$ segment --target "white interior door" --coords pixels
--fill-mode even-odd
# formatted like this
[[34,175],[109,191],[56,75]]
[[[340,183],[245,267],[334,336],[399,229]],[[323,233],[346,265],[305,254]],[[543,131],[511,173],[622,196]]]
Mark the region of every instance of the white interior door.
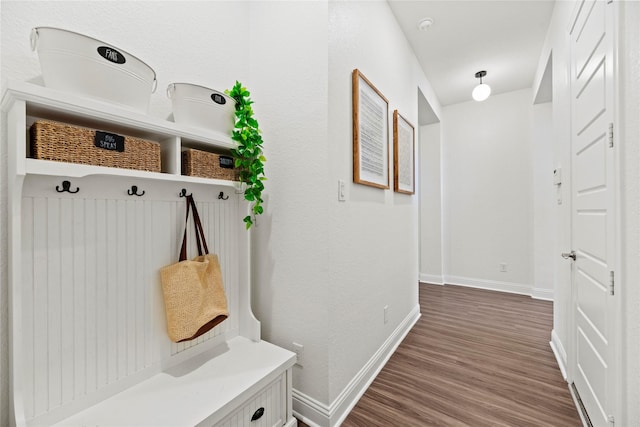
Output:
[[611,426],[614,395],[613,391],[614,333],[614,299],[612,282],[615,248],[615,199],[614,148],[611,141],[613,121],[613,36],[612,5],[605,0],[578,0],[576,18],[571,29],[571,54],[572,134],[571,142],[572,196],[572,244],[575,255],[572,275],[573,297],[573,355],[571,359],[574,385],[593,427]]

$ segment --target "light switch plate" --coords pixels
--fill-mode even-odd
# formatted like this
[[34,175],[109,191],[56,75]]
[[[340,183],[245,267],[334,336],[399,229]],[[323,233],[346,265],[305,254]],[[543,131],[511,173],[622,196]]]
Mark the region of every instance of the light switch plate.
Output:
[[346,188],[346,184],[344,180],[338,180],[338,200],[341,201],[346,201],[346,192],[345,194]]

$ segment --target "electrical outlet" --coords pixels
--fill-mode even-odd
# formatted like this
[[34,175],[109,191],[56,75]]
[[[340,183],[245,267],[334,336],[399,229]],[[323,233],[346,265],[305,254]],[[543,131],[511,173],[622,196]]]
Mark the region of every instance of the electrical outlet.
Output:
[[388,320],[388,305],[385,305],[383,309],[384,311],[384,324],[387,324]]
[[507,264],[505,263],[500,263],[499,266],[500,272],[507,272]]
[[304,363],[303,357],[304,351],[304,346],[301,344],[294,342],[292,344],[292,350],[296,353],[297,357],[296,364],[302,367]]

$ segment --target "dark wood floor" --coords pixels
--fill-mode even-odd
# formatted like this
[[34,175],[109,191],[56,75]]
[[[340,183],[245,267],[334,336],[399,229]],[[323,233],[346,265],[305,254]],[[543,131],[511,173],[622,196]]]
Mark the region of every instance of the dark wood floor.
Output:
[[422,316],[344,422],[342,427],[483,426],[535,427],[552,426],[564,427],[581,426],[579,417],[549,345],[550,333],[552,326],[552,303],[524,296],[455,286],[424,285],[419,286]]

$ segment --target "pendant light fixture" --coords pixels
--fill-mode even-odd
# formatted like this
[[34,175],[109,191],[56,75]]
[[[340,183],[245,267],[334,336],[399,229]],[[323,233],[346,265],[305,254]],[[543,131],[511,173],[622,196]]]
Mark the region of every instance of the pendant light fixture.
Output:
[[490,86],[482,82],[482,78],[486,76],[487,72],[483,70],[475,73],[475,77],[480,79],[480,83],[473,89],[472,96],[475,101],[483,101],[487,99],[491,94],[491,90]]

